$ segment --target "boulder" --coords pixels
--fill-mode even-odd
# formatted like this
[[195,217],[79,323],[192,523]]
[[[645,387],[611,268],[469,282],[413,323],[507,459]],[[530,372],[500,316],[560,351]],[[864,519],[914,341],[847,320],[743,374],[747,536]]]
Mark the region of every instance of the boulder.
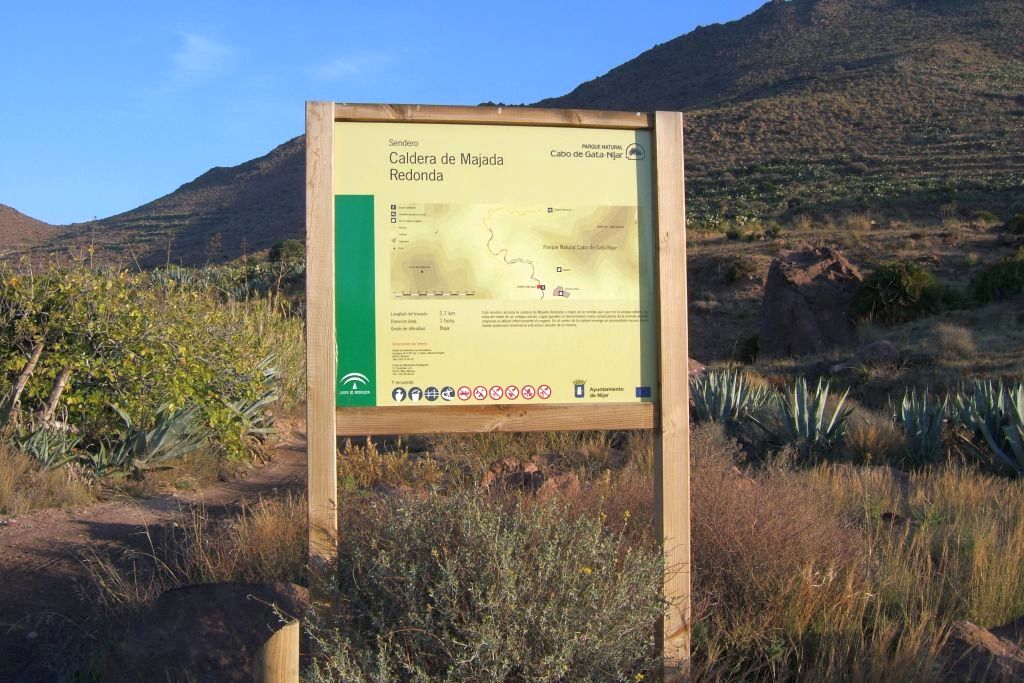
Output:
[[484,489],[498,488],[503,489],[520,490],[530,493],[536,492],[543,482],[544,478],[535,462],[521,461],[514,458],[505,458],[492,464],[482,478],[479,486]]
[[534,494],[540,499],[576,493],[581,488],[578,476],[571,472],[557,474],[540,469],[548,466],[548,456],[533,456],[530,461],[521,461],[514,458],[507,458],[493,463],[481,479],[480,487],[489,491],[516,491],[528,494]]
[[856,331],[851,306],[854,292],[864,277],[840,252],[830,247],[782,252],[770,265],[763,298],[758,353],[764,357],[785,357],[819,353],[837,347],[850,345],[856,341]]
[[[944,679],[951,681],[1008,681],[1024,679],[1024,654],[1019,639],[1021,629],[1012,624],[995,629],[989,630],[968,621],[961,621],[954,624],[942,652],[945,662]],[[1016,633],[1018,640],[1012,638]]]
[[256,584],[223,583],[187,586],[163,593],[132,625],[127,635],[113,650],[104,665],[106,676],[103,680],[132,681],[188,680],[193,681],[253,681],[251,661],[257,651],[283,624],[277,610],[287,619],[301,618],[309,607],[308,589],[288,583]]
[[700,378],[706,374],[706,366],[699,362],[691,358],[692,359],[688,359],[688,374],[690,379]]

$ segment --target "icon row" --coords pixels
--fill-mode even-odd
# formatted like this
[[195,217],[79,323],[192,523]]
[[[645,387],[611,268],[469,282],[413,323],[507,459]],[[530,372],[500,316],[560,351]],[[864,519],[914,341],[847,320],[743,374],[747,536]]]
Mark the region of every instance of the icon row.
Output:
[[521,387],[514,385],[505,386],[495,385],[489,388],[482,386],[477,386],[471,390],[469,386],[462,386],[457,390],[450,386],[446,386],[440,389],[432,386],[425,389],[414,387],[407,389],[403,387],[395,387],[392,391],[392,399],[396,402],[418,402],[422,400],[433,402],[439,399],[448,402],[455,400],[468,401],[472,399],[483,401],[489,399],[495,401],[503,399],[510,400],[522,399],[529,400],[536,398],[543,400],[550,398],[552,391],[548,385],[544,384],[537,386],[525,385]]

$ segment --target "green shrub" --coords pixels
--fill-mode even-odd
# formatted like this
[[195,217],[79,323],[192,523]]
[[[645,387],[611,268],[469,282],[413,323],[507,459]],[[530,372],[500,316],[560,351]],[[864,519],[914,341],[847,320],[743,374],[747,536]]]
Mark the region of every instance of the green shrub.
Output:
[[338,615],[314,625],[313,634],[320,651],[309,674],[312,680],[376,681],[380,680],[479,681],[638,680],[656,664],[652,626],[662,611],[662,556],[655,548],[631,542],[625,532],[610,532],[602,515],[573,513],[567,503],[488,502],[473,494],[449,498],[408,496],[349,509],[339,555]]
[[853,311],[858,319],[875,321],[884,324],[895,324],[912,320],[938,312],[950,303],[951,296],[940,285],[935,276],[920,266],[910,261],[902,261],[882,265],[861,283],[854,295]]
[[996,215],[988,211],[983,210],[976,213],[974,219],[979,223],[986,225],[998,224],[999,220]]
[[1024,235],[1024,213],[1018,213],[1007,222],[1007,228],[1010,233],[1020,235]]
[[1007,299],[1024,292],[1024,258],[1011,258],[985,267],[972,278],[968,290],[971,300],[977,304],[982,305]]
[[84,447],[95,453],[123,426],[122,412],[138,429],[149,430],[155,425],[162,410],[172,411],[193,405],[199,408],[201,423],[228,456],[243,457],[249,453],[241,408],[260,400],[267,390],[264,361],[274,345],[290,358],[298,351],[281,344],[275,328],[281,318],[261,301],[225,304],[220,295],[206,286],[184,287],[171,280],[154,281],[148,273],[96,272],[84,268],[56,269],[19,274],[5,267],[0,270],[0,383],[10,383],[21,371],[32,348],[41,342],[44,350],[20,400],[23,416],[37,412],[45,403],[59,373],[71,371],[59,406],[68,423],[77,429]]
[[759,334],[755,333],[738,339],[734,348],[732,358],[738,362],[747,364],[755,362],[759,353]]
[[733,284],[747,277],[754,275],[758,272],[758,265],[756,261],[748,257],[739,256],[732,259],[727,271],[726,272],[726,283]]
[[286,263],[303,261],[305,257],[305,245],[301,240],[295,239],[286,239],[275,244],[269,249],[268,256],[268,260],[275,263],[284,262]]

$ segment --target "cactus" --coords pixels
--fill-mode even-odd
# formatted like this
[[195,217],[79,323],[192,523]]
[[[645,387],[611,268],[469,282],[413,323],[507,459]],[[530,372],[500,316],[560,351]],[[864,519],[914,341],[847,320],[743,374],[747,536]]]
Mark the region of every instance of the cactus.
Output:
[[908,454],[913,461],[918,463],[930,461],[942,447],[942,429],[949,399],[945,399],[940,403],[930,403],[927,391],[918,396],[916,392],[911,390],[905,394],[899,409],[898,418],[906,438]]
[[753,385],[744,374],[737,370],[710,370],[703,376],[691,380],[691,396],[697,421],[739,421],[745,418],[767,401],[769,394],[765,388]]

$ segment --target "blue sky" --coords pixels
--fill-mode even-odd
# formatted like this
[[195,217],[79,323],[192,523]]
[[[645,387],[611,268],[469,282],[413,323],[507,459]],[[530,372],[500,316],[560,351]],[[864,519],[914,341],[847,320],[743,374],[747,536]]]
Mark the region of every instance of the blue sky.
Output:
[[475,104],[485,101],[525,103],[563,94],[648,49],[700,26],[741,18],[763,4],[763,0],[723,0],[713,3],[677,1],[620,3],[522,0],[513,4],[470,2],[275,2],[190,1],[0,2],[0,202],[47,222],[61,224],[117,214],[168,193],[213,166],[231,166],[260,155],[303,131],[303,102],[312,99],[360,102]]

